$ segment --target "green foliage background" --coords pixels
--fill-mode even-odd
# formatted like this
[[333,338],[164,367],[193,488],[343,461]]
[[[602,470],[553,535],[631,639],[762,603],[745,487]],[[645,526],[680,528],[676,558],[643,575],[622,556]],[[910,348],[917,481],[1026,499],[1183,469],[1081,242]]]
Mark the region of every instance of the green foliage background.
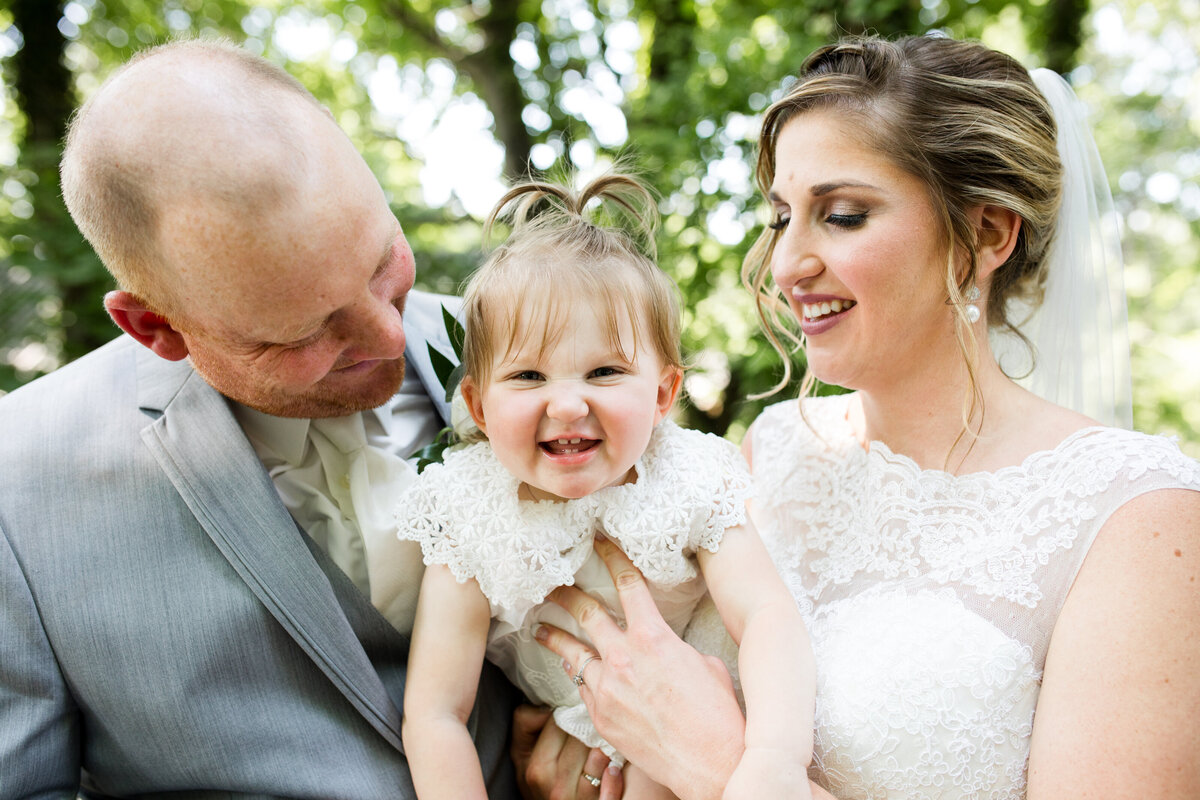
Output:
[[[480,258],[480,220],[459,195],[428,204],[422,190],[422,141],[463,102],[486,108],[507,176],[573,167],[588,170],[624,155],[643,171],[661,194],[660,260],[684,293],[686,349],[692,358],[685,423],[738,438],[764,402],[744,398],[775,383],[781,367],[754,325],[750,304],[738,281],[741,258],[764,219],[750,176],[757,116],[811,49],[846,31],[875,30],[885,34],[937,31],[982,39],[1027,63],[1067,71],[1094,115],[1094,128],[1123,218],[1133,353],[1136,428],[1179,435],[1186,450],[1200,457],[1200,261],[1196,237],[1200,216],[1200,69],[1200,3],[1195,0],[1119,0],[1092,7],[1078,0],[815,0],[804,4],[771,0],[310,0],[251,2],[240,0],[0,0],[0,69],[4,79],[0,120],[0,392],[11,390],[115,336],[99,302],[110,281],[61,208],[55,169],[65,113],[92,92],[108,73],[137,50],[175,36],[226,36],[282,64],[327,104],[379,176],[417,254],[421,284],[452,293]],[[390,76],[432,116],[423,129],[372,95],[379,76]],[[593,112],[600,106],[620,111],[625,133],[600,130]],[[297,46],[296,31],[315,34],[316,47]],[[54,64],[65,68],[56,89]]]

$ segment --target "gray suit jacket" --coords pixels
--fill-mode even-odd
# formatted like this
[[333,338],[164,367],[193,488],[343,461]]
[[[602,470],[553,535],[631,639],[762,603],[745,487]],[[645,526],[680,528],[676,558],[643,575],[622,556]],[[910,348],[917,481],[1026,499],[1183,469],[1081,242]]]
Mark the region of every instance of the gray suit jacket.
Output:
[[[184,363],[161,360],[126,336],[0,400],[0,798],[31,797],[214,797],[408,798],[414,795],[399,732],[407,644],[294,524],[224,399]],[[506,749],[515,691],[491,668],[486,668],[472,725],[492,797],[517,797]],[[434,386],[423,335],[443,331],[435,298],[413,294],[405,316],[411,363],[427,386]]]

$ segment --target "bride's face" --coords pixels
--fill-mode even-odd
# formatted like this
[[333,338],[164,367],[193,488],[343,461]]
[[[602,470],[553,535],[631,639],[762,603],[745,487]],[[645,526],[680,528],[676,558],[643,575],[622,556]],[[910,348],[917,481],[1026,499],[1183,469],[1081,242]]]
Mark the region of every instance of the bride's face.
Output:
[[860,390],[881,389],[926,374],[947,353],[956,358],[952,311],[947,304],[944,277],[948,250],[923,182],[898,168],[887,156],[860,143],[854,122],[826,111],[809,111],[786,123],[776,143],[776,175],[770,191],[775,227],[780,231],[771,260],[772,274],[798,319],[805,335],[808,366],[822,382]]

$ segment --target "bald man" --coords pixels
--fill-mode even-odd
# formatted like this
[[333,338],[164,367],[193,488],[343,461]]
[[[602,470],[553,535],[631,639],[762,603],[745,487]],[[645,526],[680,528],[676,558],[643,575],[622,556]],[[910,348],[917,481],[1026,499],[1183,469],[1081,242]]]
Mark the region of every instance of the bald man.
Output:
[[[390,535],[394,496],[414,475],[406,459],[441,427],[444,413],[425,342],[442,334],[439,300],[413,291],[414,257],[376,179],[326,111],[288,74],[228,44],[183,41],[133,59],[101,87],[73,120],[61,169],[69,211],[119,284],[103,303],[125,336],[0,401],[0,797],[205,797],[406,798],[414,796],[399,734],[408,636],[383,620],[411,615],[421,572],[420,557]],[[493,798],[518,797],[508,746],[516,693],[490,667],[483,674],[471,726]]]

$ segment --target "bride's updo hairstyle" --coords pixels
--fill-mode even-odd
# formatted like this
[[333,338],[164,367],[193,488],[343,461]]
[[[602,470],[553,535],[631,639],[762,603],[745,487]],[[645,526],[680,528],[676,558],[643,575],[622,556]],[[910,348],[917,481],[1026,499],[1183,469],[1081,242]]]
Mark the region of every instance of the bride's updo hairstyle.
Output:
[[[991,275],[987,309],[988,326],[1005,328],[1024,339],[1008,316],[1009,300],[1020,299],[1028,310],[1040,305],[1045,278],[1044,261],[1052,238],[1061,196],[1062,168],[1056,148],[1056,127],[1051,110],[1024,67],[1010,57],[974,42],[929,36],[915,36],[889,40],[873,37],[851,37],[813,52],[784,96],[766,110],[759,139],[757,182],[765,197],[774,181],[776,142],[785,125],[804,111],[832,110],[863,143],[924,183],[948,247],[945,277],[946,300],[955,311],[956,335],[975,390],[976,340],[965,311],[964,293],[977,281],[977,241],[968,211],[982,204],[1013,210],[1022,219],[1017,245],[1008,260]],[[783,358],[786,372],[772,392],[781,389],[791,377],[790,355],[780,337],[799,347],[803,343],[795,320],[771,278],[770,263],[779,232],[767,226],[749,251],[743,264],[743,281],[755,298],[757,314],[769,340]],[[806,375],[805,394],[816,380]]]
[[[679,303],[674,283],[655,263],[654,235],[659,220],[654,196],[639,180],[624,174],[607,174],[594,179],[577,192],[558,184],[534,181],[513,187],[496,205],[485,224],[485,241],[499,219],[509,219],[511,232],[470,278],[464,290],[464,373],[480,385],[487,381],[495,356],[508,356],[533,341],[545,352],[554,346],[570,323],[571,302],[582,299],[598,311],[617,350],[630,362],[643,347],[656,351],[666,365],[682,369]],[[620,323],[626,315],[632,325],[634,354],[620,348]]]

